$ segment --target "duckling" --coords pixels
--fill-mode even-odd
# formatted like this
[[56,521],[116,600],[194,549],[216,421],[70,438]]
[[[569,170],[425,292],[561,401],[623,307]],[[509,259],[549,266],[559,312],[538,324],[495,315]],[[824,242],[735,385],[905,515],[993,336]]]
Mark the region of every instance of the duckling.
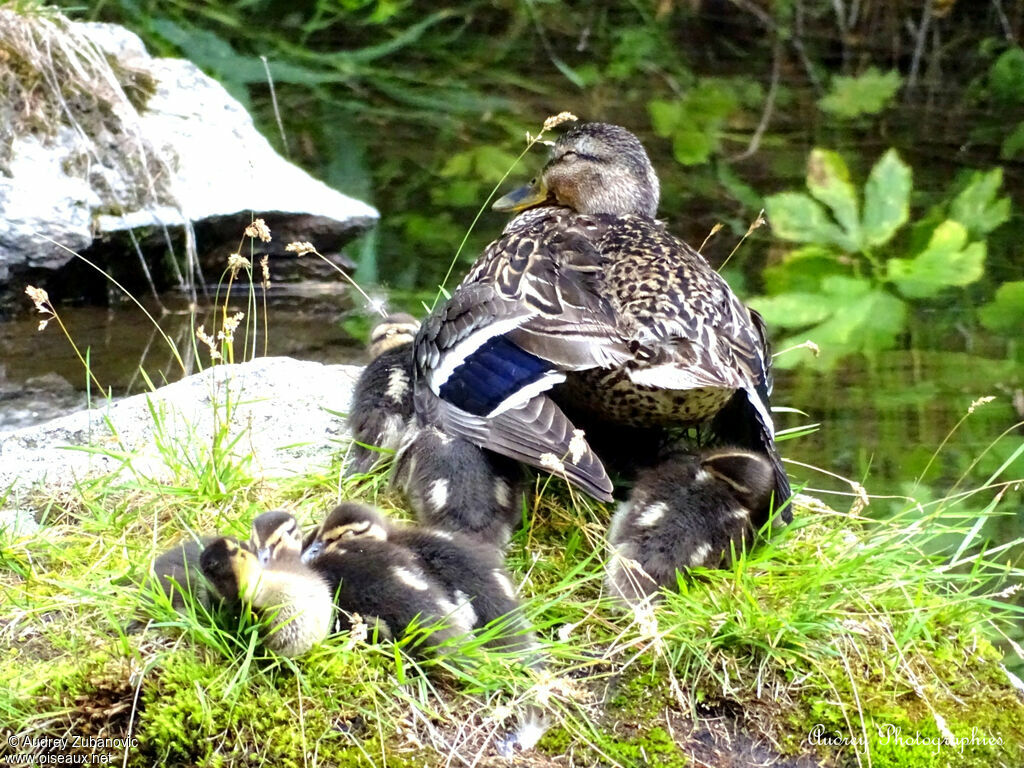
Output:
[[318,535],[322,526],[308,538],[301,560],[326,578],[333,592],[338,614],[338,629],[352,629],[354,613],[381,627],[386,638],[401,639],[413,625],[424,630],[411,645],[411,650],[420,655],[451,643],[470,629],[445,595],[441,586],[425,572],[419,559],[403,547],[378,536],[338,537],[323,538]]
[[172,607],[179,612],[184,610],[186,602],[186,595],[192,595],[197,603],[210,608],[216,597],[211,595],[207,581],[200,567],[200,559],[203,549],[216,537],[203,537],[198,540],[192,539],[183,539],[156,557],[151,566],[149,575],[144,584],[156,585],[170,598]]
[[472,536],[487,544],[501,548],[505,546],[522,519],[522,501],[525,487],[522,467],[510,459],[479,447],[461,437],[453,437],[431,424],[410,427],[397,454],[393,483],[405,493],[420,523],[430,527]]
[[611,557],[606,578],[611,592],[628,604],[637,604],[664,587],[677,585],[677,573],[692,567],[717,567],[728,562],[732,548],[738,551],[752,539],[754,533],[767,519],[769,500],[775,487],[774,467],[762,454],[740,449],[723,448],[696,455],[677,455],[642,473],[638,478],[629,501],[621,505],[613,516],[608,535]]
[[[517,214],[486,249],[447,302],[425,320],[414,342],[416,410],[447,433],[541,469],[556,468],[566,479],[597,498],[611,502],[612,482],[584,435],[592,424],[671,430],[709,424],[717,440],[765,455],[773,466],[775,507],[781,510],[791,490],[776,447],[770,410],[771,356],[763,320],[743,304],[697,251],[673,236],[656,219],[660,182],[639,139],[620,126],[587,122],[567,131],[554,143],[549,160],[533,183],[498,200],[493,208]],[[563,410],[571,405],[582,432]]]
[[251,526],[251,536],[248,547],[257,555],[259,563],[264,566],[274,561],[282,561],[292,558],[301,558],[302,550],[302,533],[295,517],[287,511],[278,509],[265,512],[253,519]]
[[534,647],[534,640],[523,624],[513,586],[497,547],[482,546],[477,540],[460,534],[412,525],[397,524],[389,521],[374,507],[356,502],[343,502],[334,508],[307,541],[304,557],[315,561],[321,552],[336,544],[347,547],[354,541],[386,542],[409,551],[428,578],[438,585],[457,624],[467,629],[481,629],[500,619],[494,626],[500,633],[489,645],[522,651]]
[[264,645],[282,656],[294,657],[302,655],[326,638],[332,627],[333,603],[330,589],[324,577],[302,563],[299,553],[281,549],[264,565],[251,549],[231,538],[222,537],[215,540],[203,550],[200,560],[202,571],[218,593],[231,603],[239,602],[251,605],[261,619],[269,620],[270,628],[264,639]]
[[386,317],[372,329],[368,351],[370,359],[356,383],[348,419],[348,423],[353,440],[352,456],[346,471],[347,475],[369,472],[381,457],[381,453],[366,446],[373,446],[389,450],[396,450],[413,414],[412,381],[412,343],[420,324],[412,315],[397,313]]

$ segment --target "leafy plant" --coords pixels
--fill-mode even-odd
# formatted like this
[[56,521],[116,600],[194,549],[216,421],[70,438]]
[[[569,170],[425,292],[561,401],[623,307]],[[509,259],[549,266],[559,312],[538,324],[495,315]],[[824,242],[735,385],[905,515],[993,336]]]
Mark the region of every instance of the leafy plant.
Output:
[[[1002,181],[1002,169],[972,173],[952,199],[934,207],[907,230],[908,238],[900,235],[909,221],[912,171],[892,148],[875,163],[860,193],[856,189],[845,160],[836,152],[815,148],[808,158],[806,184],[808,192],[785,192],[767,197],[764,204],[776,237],[802,245],[765,270],[765,287],[771,295],[754,298],[750,303],[771,324],[794,334],[780,343],[782,349],[810,338],[822,350],[817,364],[826,368],[846,355],[858,352],[868,354],[891,347],[905,329],[912,300],[935,298],[948,291],[970,285],[983,277],[987,250],[985,237],[1009,219],[1010,199],[998,196]],[[993,322],[1004,322],[1010,295],[989,311]],[[807,355],[782,357],[783,368],[813,360]]]
[[696,165],[704,163],[718,150],[727,120],[743,106],[754,106],[762,100],[761,87],[753,82],[738,79],[702,78],[682,98],[674,100],[653,99],[647,104],[654,130],[660,137],[672,139],[673,155],[678,162],[684,165]]
[[902,79],[897,71],[893,70],[883,73],[874,67],[869,67],[863,74],[854,77],[836,76],[832,79],[830,92],[819,101],[819,105],[822,110],[842,119],[850,119],[866,115],[873,115],[882,111],[890,102],[902,84]]

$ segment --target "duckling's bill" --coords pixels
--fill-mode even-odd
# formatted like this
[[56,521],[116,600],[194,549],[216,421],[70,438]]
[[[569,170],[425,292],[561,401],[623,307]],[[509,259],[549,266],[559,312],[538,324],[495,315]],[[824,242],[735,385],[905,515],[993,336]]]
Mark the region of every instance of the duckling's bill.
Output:
[[546,202],[549,197],[549,190],[540,175],[529,183],[516,189],[502,197],[493,203],[492,209],[501,212],[517,212]]

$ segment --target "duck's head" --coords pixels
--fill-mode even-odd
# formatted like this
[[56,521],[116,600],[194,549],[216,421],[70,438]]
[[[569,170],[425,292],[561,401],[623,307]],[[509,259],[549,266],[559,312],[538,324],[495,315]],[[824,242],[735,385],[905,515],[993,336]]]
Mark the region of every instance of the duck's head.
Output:
[[283,510],[271,510],[256,517],[252,523],[250,545],[261,565],[266,565],[273,560],[300,556],[302,549],[302,535],[297,521],[293,515]]
[[404,313],[395,313],[385,317],[371,330],[368,350],[370,358],[374,360],[384,353],[404,344],[411,344],[414,340],[420,326],[419,321],[411,315]]
[[322,553],[337,549],[345,539],[363,538],[383,541],[387,539],[387,529],[382,515],[374,508],[368,505],[352,502],[343,502],[333,509],[321,524],[307,540],[302,555],[302,562],[309,563]]
[[229,601],[244,599],[258,581],[262,570],[255,554],[232,538],[224,537],[215,540],[205,547],[200,557],[200,567],[204,575],[220,596]]
[[774,472],[771,464],[766,457],[760,454],[736,448],[724,448],[706,452],[701,458],[700,463],[701,467],[726,486],[735,498],[749,510],[759,511],[768,508],[774,484]]
[[499,199],[493,206],[494,210],[515,212],[543,204],[555,204],[568,207],[580,213],[625,215],[634,214],[653,218],[656,213],[660,192],[659,180],[641,143],[632,133],[619,126],[602,123],[584,123],[570,129],[559,138],[552,149],[550,158],[539,176],[528,184]]

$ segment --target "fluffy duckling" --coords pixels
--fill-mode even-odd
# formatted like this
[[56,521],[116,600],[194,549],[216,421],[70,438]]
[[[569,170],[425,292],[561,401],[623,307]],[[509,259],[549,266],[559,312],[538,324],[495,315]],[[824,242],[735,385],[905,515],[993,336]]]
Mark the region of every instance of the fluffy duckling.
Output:
[[607,581],[612,593],[631,605],[641,602],[662,588],[677,585],[677,573],[692,567],[717,567],[729,561],[731,547],[742,548],[766,519],[770,500],[775,484],[773,464],[762,454],[738,449],[719,449],[697,455],[678,455],[639,475],[629,502],[620,505],[613,517],[608,535],[612,558],[608,566]]
[[520,524],[524,483],[522,467],[510,459],[479,447],[465,439],[448,435],[436,426],[420,425],[409,429],[398,453],[393,481],[406,495],[420,523],[430,527],[472,536],[492,546],[504,547]]
[[280,655],[292,657],[301,655],[326,638],[332,627],[333,604],[330,589],[324,577],[301,562],[299,551],[281,548],[265,563],[247,547],[230,538],[218,538],[203,550],[200,560],[202,571],[213,587],[225,600],[250,604],[261,618],[270,620],[270,628],[264,640],[266,646]]
[[385,637],[401,639],[412,624],[426,630],[412,645],[413,652],[436,649],[470,630],[471,626],[460,622],[460,617],[439,584],[425,572],[419,559],[406,549],[381,537],[371,536],[343,536],[319,537],[319,528],[308,540],[301,560],[325,577],[330,585],[339,612],[338,628],[351,630],[354,613],[381,629]]
[[[416,411],[449,434],[542,469],[554,467],[572,483],[595,497],[611,502],[613,487],[602,462],[577,427],[589,433],[595,424],[670,431],[683,427],[710,425],[717,440],[765,455],[773,466],[776,508],[781,508],[792,492],[775,444],[769,401],[772,387],[770,350],[763,320],[742,304],[726,283],[696,250],[670,234],[656,218],[660,182],[640,141],[622,126],[585,122],[569,129],[553,144],[550,158],[533,183],[498,200],[493,208],[518,214],[485,250],[452,296],[425,320],[414,344]],[[571,422],[563,407],[581,415]]]
[[216,537],[204,537],[198,540],[184,539],[159,555],[152,563],[146,584],[155,584],[169,597],[173,608],[179,612],[185,608],[186,594],[190,594],[198,603],[209,607],[214,600],[200,566],[200,559],[203,549]]
[[260,564],[265,566],[272,561],[282,561],[292,558],[300,558],[302,551],[302,533],[295,517],[285,510],[271,510],[258,516],[252,521],[251,528],[250,549],[256,554]]
[[376,508],[361,503],[345,502],[335,507],[307,542],[304,557],[316,558],[320,552],[336,544],[346,547],[357,541],[386,542],[404,549],[412,554],[430,579],[438,584],[457,624],[467,629],[481,629],[505,616],[505,624],[495,624],[501,633],[490,645],[512,649],[525,649],[533,646],[535,640],[526,629],[519,612],[519,604],[499,551],[493,547],[481,546],[479,542],[467,536],[411,525],[397,524],[387,520]]
[[354,443],[350,462],[346,470],[348,475],[368,472],[381,457],[381,452],[364,446],[371,446],[391,450],[396,450],[413,415],[412,344],[420,323],[413,317],[404,313],[396,313],[386,317],[372,329],[368,350],[370,361],[361,374],[355,386],[348,422]]

